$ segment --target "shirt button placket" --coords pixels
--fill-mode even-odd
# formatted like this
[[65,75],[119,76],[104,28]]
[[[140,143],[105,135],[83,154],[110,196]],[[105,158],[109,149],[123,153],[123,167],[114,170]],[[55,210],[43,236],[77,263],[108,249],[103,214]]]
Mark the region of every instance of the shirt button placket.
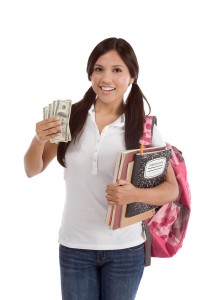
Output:
[[98,157],[99,149],[101,138],[98,132],[97,134],[97,141],[95,149],[93,156],[93,165],[92,174],[95,175],[98,173],[98,162],[97,164],[98,160]]

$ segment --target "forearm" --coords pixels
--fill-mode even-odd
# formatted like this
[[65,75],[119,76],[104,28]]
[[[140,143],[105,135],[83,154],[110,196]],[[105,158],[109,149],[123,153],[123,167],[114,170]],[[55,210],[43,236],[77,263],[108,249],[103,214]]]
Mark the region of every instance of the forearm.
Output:
[[36,135],[33,139],[30,146],[27,151],[24,157],[24,165],[26,174],[28,177],[32,177],[42,172],[52,160],[53,160],[57,153],[57,144],[49,142],[51,141],[49,140],[61,135],[61,120],[57,117],[52,117],[54,118],[49,118],[36,123]]
[[177,199],[179,191],[178,187],[179,186],[175,183],[164,182],[159,185],[153,188],[147,188],[141,189],[143,188],[138,188],[134,189],[133,197],[131,203],[132,201],[137,202],[141,202],[154,205],[160,206],[166,204],[166,203],[175,201]]
[[166,180],[162,183],[155,187],[151,188],[138,188],[136,187],[128,181],[122,180],[121,179],[115,184],[108,185],[106,190],[107,196],[106,196],[109,204],[117,204],[121,205],[126,204],[133,202],[141,202],[154,205],[160,206],[170,202],[174,202],[177,198],[179,193],[179,189],[178,184],[176,179],[171,165],[169,165],[167,173]]
[[176,200],[179,194],[179,187],[173,170],[171,164],[169,164],[168,171],[167,170],[166,180],[157,186],[153,188],[143,189],[139,189],[138,194],[138,201],[146,203],[160,206],[170,202],[172,202]]
[[24,166],[26,174],[28,177],[32,177],[42,172],[43,170],[43,158],[44,146],[45,144],[38,141],[36,137],[34,137],[24,157]]

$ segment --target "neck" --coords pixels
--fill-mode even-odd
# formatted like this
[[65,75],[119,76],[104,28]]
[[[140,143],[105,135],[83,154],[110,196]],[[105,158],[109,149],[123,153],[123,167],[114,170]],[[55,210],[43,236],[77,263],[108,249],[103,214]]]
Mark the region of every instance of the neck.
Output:
[[120,116],[124,111],[124,104],[122,100],[120,103],[121,104],[112,103],[106,104],[102,102],[97,98],[97,99],[94,105],[96,114],[97,113],[104,114],[104,115],[108,114]]

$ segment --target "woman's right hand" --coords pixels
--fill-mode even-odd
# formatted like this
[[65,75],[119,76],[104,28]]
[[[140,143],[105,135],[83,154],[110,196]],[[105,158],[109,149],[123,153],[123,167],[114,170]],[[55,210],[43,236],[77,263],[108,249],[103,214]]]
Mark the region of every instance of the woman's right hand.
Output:
[[62,122],[59,117],[52,117],[54,118],[49,118],[44,120],[37,123],[36,124],[36,138],[39,143],[43,143],[44,144],[49,140],[61,135],[61,124]]

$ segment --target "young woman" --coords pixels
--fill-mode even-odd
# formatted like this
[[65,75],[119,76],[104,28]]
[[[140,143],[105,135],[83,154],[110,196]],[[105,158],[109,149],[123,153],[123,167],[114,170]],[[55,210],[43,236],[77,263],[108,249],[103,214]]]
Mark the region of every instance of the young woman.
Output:
[[[106,217],[108,205],[129,203],[135,201],[142,201],[150,204],[161,205],[176,200],[178,193],[178,186],[171,165],[169,165],[165,182],[154,188],[148,189],[139,189],[123,179],[112,185],[114,168],[117,154],[121,150],[139,148],[139,140],[143,132],[144,112],[144,100],[149,105],[137,83],[139,68],[136,56],[130,44],[123,39],[114,37],[103,40],[94,48],[89,57],[87,67],[88,78],[91,82],[91,86],[80,101],[73,104],[70,119],[71,142],[55,144],[49,142],[50,139],[59,135],[61,121],[56,117],[43,120],[36,124],[36,133],[24,158],[25,170],[28,177],[34,176],[44,171],[50,162],[57,156],[57,160],[64,169],[64,179],[66,183],[66,200],[61,227],[59,233],[59,246],[62,296],[62,300],[134,300],[138,289],[144,270],[144,245],[145,239],[140,222],[122,229],[112,230],[106,226]],[[163,145],[163,139],[154,125],[152,146]],[[130,86],[130,92],[125,100],[124,94]]]

